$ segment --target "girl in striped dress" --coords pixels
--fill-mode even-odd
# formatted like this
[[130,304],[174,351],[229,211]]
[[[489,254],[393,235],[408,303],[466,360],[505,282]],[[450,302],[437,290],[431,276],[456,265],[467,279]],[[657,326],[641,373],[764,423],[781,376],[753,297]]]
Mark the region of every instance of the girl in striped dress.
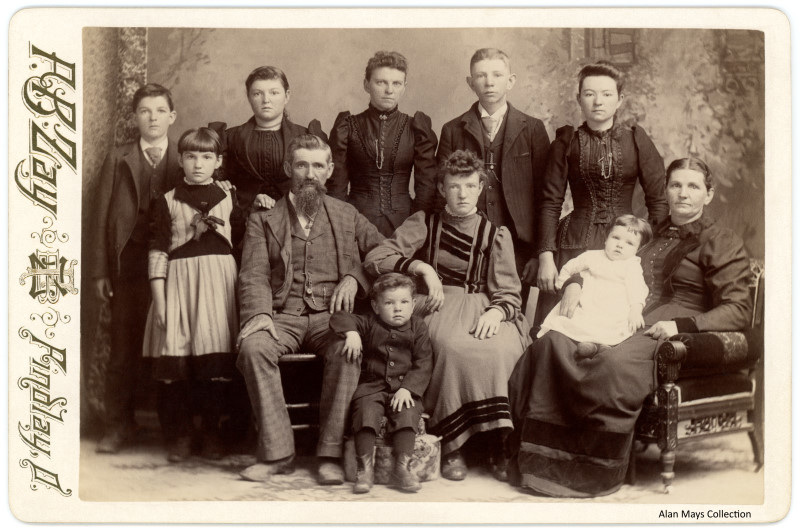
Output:
[[394,235],[372,250],[365,259],[365,267],[372,275],[395,271],[419,276],[427,287],[427,296],[417,310],[424,313],[434,352],[434,367],[431,382],[423,399],[426,412],[430,413],[429,431],[442,437],[442,476],[451,480],[461,480],[468,474],[460,448],[474,434],[487,432],[491,443],[488,460],[491,471],[499,479],[506,479],[505,436],[512,427],[508,399],[507,381],[516,363],[529,343],[528,326],[520,310],[520,281],[516,271],[511,235],[506,228],[493,225],[475,206],[486,180],[484,164],[472,151],[458,149],[443,162],[437,177],[437,187],[448,203],[443,213],[418,212],[412,215],[395,231]]
[[190,456],[193,427],[193,397],[197,400],[203,423],[203,455],[208,458],[220,458],[222,450],[219,435],[220,406],[225,385],[235,374],[234,344],[238,329],[235,289],[237,271],[232,249],[232,223],[241,228],[235,215],[236,201],[232,190],[225,191],[214,183],[213,174],[222,162],[220,139],[212,129],[202,128],[185,132],[177,145],[185,175],[183,182],[156,201],[153,208],[148,271],[153,299],[145,332],[145,356],[154,357],[153,372],[159,386],[158,409],[170,461],[182,461]]

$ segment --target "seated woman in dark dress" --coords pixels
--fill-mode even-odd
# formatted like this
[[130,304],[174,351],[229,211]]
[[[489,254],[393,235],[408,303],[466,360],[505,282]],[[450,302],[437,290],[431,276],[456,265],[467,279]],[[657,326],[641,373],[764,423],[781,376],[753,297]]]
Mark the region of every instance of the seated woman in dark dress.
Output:
[[[435,181],[437,140],[429,116],[417,111],[412,117],[399,111],[398,104],[406,89],[407,63],[405,56],[396,52],[379,51],[367,63],[363,88],[370,96],[369,108],[356,116],[344,111],[338,115],[331,132],[330,143],[334,164],[334,172],[327,186],[331,196],[351,202],[384,236],[389,236],[411,213],[432,208],[436,197]],[[408,189],[413,169],[415,196],[413,202]]]
[[[629,339],[588,359],[576,358],[576,342],[552,330],[533,343],[517,364],[509,382],[509,391],[515,430],[511,440],[512,459],[510,476],[522,486],[543,494],[564,497],[590,497],[612,493],[621,487],[627,469],[635,422],[645,399],[655,388],[654,355],[660,342],[680,332],[741,330],[747,327],[751,304],[748,289],[749,263],[741,239],[729,230],[718,226],[703,209],[715,195],[710,172],[705,162],[695,158],[675,160],[668,168],[666,194],[671,216],[655,228],[653,240],[639,251],[646,281],[650,289],[644,312],[646,326]],[[561,307],[562,315],[571,313],[569,298],[566,294]],[[580,283],[573,283],[569,289],[576,290]]]

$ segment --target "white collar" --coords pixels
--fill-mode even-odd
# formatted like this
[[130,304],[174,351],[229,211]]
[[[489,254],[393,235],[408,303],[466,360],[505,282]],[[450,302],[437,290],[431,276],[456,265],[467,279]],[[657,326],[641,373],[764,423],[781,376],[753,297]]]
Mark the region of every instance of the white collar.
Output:
[[478,107],[481,118],[490,116],[498,121],[498,122],[502,120],[507,112],[508,108],[508,104],[506,101],[500,108],[495,111],[495,113],[491,114],[479,103]]

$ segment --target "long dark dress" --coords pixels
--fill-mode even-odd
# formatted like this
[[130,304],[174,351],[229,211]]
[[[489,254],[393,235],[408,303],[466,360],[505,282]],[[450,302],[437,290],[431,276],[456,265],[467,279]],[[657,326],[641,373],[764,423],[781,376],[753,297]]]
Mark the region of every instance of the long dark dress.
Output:
[[705,214],[700,220],[675,228],[667,220],[656,228],[656,238],[640,251],[646,280],[651,290],[644,313],[646,326],[629,339],[612,348],[600,351],[593,359],[579,361],[575,359],[576,343],[562,334],[551,331],[533,343],[517,364],[509,382],[509,388],[515,432],[510,441],[514,456],[512,463],[518,467],[522,485],[543,494],[565,497],[589,497],[615,492],[622,484],[627,468],[634,426],[644,400],[655,389],[654,356],[658,342],[642,333],[659,320],[675,320],[680,332],[742,330],[747,326],[750,307],[748,288],[749,263],[741,239],[730,231],[717,226]]
[[[367,110],[355,116],[345,111],[338,115],[330,135],[330,143],[333,155],[334,172],[327,186],[329,195],[351,203],[387,237],[411,214],[419,210],[428,210],[433,207],[436,194],[435,182],[437,137],[431,128],[431,119],[419,111],[412,117],[395,109],[383,112],[370,105]],[[411,199],[408,187],[413,169],[415,198]]]

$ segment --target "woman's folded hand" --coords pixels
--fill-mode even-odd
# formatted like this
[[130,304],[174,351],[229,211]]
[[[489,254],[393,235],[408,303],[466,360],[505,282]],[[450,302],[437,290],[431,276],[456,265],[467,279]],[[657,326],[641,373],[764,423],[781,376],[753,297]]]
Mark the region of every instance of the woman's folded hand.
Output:
[[480,316],[474,328],[470,332],[476,339],[487,339],[497,334],[500,324],[502,321],[504,316],[502,312],[495,308],[491,308]]

